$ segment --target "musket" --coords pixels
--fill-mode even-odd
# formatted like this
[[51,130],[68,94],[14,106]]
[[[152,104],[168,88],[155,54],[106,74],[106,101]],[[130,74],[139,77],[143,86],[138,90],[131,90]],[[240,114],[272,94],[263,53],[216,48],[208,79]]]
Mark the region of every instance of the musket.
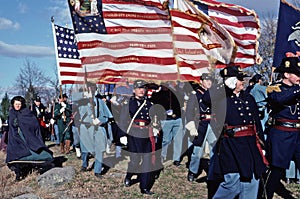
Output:
[[78,113],[76,112],[75,112],[72,117],[72,118],[69,123],[68,123],[66,127],[62,133],[63,134],[67,131],[72,123],[73,123],[75,115]]
[[[62,86],[61,84],[60,87],[60,99],[63,99]],[[63,121],[66,122],[66,115],[64,110],[62,114],[63,114]]]
[[[55,101],[53,101],[52,105],[51,109],[52,107],[52,118],[54,121],[54,111],[55,105]],[[55,123],[51,124],[51,135],[54,135],[55,137],[54,128],[54,124]]]
[[92,116],[94,120],[96,118],[95,111],[95,104],[93,99],[93,95],[91,87],[88,86],[87,75],[87,71],[85,66],[85,79],[84,77],[86,91],[89,93],[91,93],[91,97],[89,97],[90,104],[92,108]]

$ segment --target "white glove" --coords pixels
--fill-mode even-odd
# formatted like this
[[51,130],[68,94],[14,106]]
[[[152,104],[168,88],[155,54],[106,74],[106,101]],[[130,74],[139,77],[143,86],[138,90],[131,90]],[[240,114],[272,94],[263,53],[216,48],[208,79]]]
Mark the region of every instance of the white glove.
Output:
[[229,87],[231,89],[235,89],[236,88],[236,84],[238,80],[237,77],[230,77],[225,80],[225,85]]
[[61,101],[61,106],[64,108],[66,108],[66,103],[62,102]]
[[117,97],[115,96],[113,96],[110,100],[111,103],[117,106],[120,104],[117,102]]
[[159,129],[155,128],[153,128],[153,135],[156,136],[159,134]]
[[50,120],[50,124],[52,125],[56,122],[55,121],[52,117]]
[[193,121],[191,121],[187,123],[185,127],[188,131],[189,130],[191,136],[198,136],[198,132],[196,128],[195,122]]
[[60,113],[63,113],[65,111],[65,107],[63,107],[60,109]]
[[97,125],[96,126],[100,124],[100,120],[97,118],[96,118],[92,120],[93,125]]
[[124,145],[127,145],[128,141],[127,143],[127,138],[128,137],[124,136],[120,138],[120,143]]
[[92,93],[88,92],[84,92],[83,94],[84,98],[91,98],[92,97]]

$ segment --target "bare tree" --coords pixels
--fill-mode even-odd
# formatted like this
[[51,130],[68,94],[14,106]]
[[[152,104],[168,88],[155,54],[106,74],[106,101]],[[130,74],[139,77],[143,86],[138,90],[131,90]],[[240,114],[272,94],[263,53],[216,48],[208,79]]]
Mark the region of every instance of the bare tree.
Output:
[[26,100],[29,102],[37,95],[39,95],[47,101],[48,101],[51,96],[54,95],[55,92],[51,84],[52,81],[50,77],[46,76],[42,70],[33,62],[28,59],[25,59],[24,64],[24,65],[21,69],[21,70],[16,79],[15,87],[19,90],[22,95],[25,96]]
[[269,14],[269,16],[265,17],[261,22],[261,35],[259,41],[259,53],[261,56],[263,60],[261,64],[254,67],[254,72],[257,73],[261,74],[265,77],[267,81],[270,81],[270,78],[272,74],[272,66],[274,53],[277,25],[277,18],[273,15]]

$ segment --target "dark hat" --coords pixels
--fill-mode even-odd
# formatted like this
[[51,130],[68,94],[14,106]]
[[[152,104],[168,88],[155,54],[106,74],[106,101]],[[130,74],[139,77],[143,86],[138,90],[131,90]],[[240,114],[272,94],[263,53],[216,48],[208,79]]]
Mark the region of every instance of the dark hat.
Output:
[[237,79],[243,81],[244,76],[245,77],[249,77],[248,75],[244,73],[240,67],[241,66],[235,65],[228,65],[228,66],[221,70],[220,73],[220,74],[222,78],[233,77],[237,77]]
[[202,73],[201,77],[199,78],[202,80],[213,80],[213,78],[211,74],[209,73]]
[[64,98],[68,98],[67,94],[65,92],[62,96],[60,95],[59,94],[59,99]]
[[255,83],[258,83],[261,78],[262,80],[262,75],[258,74],[256,74],[251,78],[250,82],[251,81]]
[[147,82],[143,80],[135,80],[133,86],[134,90],[136,88],[146,88],[146,86]]
[[35,101],[37,102],[41,102],[41,98],[38,96],[36,96]]
[[300,62],[298,57],[286,57],[282,59],[280,66],[275,69],[274,72],[282,73],[286,72],[288,73],[292,73],[297,75],[300,76]]

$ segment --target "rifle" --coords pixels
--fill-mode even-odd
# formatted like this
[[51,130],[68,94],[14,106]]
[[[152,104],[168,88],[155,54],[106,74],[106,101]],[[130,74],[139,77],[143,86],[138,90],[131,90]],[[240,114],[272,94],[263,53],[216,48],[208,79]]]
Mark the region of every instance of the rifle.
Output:
[[73,115],[72,119],[70,121],[67,125],[63,132],[61,133],[63,134],[67,131],[71,124],[73,123],[75,115],[78,113],[76,111]]
[[85,79],[84,77],[85,85],[85,91],[91,94],[91,98],[90,96],[89,99],[92,109],[92,116],[94,120],[96,118],[95,111],[95,104],[93,99],[93,95],[92,91],[91,86],[88,85],[87,77],[87,73],[86,66],[85,67]]
[[[60,99],[63,99],[62,86],[61,84],[60,87]],[[63,114],[63,121],[66,122],[66,115],[64,110],[62,114]]]

